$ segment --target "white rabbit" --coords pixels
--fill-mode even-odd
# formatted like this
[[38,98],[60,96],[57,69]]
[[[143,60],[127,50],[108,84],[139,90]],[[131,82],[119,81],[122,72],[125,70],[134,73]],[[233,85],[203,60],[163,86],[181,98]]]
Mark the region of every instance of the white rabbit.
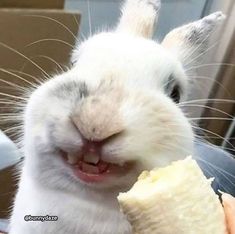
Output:
[[[187,97],[188,85],[188,79],[184,67],[185,63],[203,51],[206,47],[209,35],[224,17],[222,13],[218,12],[202,19],[174,30],[168,34],[161,45],[151,39],[155,23],[160,9],[160,0],[127,0],[123,6],[121,19],[115,30],[98,34],[77,46],[72,57],[73,67],[68,71],[51,79],[34,91],[28,101],[24,116],[24,151],[25,159],[23,165],[18,192],[16,196],[10,226],[10,234],[42,234],[53,233],[60,234],[64,233],[85,234],[131,234],[131,228],[119,210],[116,198],[119,192],[129,189],[136,179],[138,174],[143,170],[165,165],[176,159],[182,158],[192,153],[193,149],[193,132],[189,122],[176,104]],[[52,215],[58,217],[58,221],[24,221],[25,215],[40,216]]]

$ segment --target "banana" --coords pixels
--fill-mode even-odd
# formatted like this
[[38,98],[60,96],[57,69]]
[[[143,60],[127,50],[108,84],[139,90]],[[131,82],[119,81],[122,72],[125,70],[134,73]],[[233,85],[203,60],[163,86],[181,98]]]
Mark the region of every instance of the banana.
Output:
[[207,179],[203,174],[196,161],[189,157],[184,160],[177,161],[166,167],[149,171],[145,171],[139,176],[138,180],[128,192],[119,194],[118,199],[121,210],[125,215],[132,226],[134,234],[227,234],[225,215],[223,209],[218,197],[211,188],[212,179]]

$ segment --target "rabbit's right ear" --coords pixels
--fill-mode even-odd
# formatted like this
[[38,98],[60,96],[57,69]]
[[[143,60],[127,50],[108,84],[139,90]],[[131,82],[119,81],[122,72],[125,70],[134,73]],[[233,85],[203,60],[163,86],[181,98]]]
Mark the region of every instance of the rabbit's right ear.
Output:
[[[207,49],[207,45],[209,41],[211,33],[213,32],[218,24],[225,19],[225,15],[221,12],[216,12],[212,14],[199,20],[175,29],[166,35],[166,36],[162,43],[163,46],[168,49],[176,55],[180,60],[183,64],[187,63],[191,56],[192,57],[197,58]],[[197,59],[193,59],[193,61],[195,60]]]
[[160,0],[127,0],[124,4],[122,9],[122,13],[117,29],[118,32],[124,32],[130,34],[147,38],[151,38],[153,34],[154,30],[154,26],[158,18],[161,2]]

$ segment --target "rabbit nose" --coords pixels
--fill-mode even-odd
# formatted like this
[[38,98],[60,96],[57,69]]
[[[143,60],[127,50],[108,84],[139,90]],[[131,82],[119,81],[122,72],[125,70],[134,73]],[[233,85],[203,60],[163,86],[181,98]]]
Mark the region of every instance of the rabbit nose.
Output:
[[111,137],[120,133],[124,131],[124,125],[120,116],[119,109],[120,105],[116,100],[112,100],[112,97],[88,97],[81,103],[72,116],[72,121],[79,131],[83,138],[89,141],[95,142],[99,142],[104,141]]

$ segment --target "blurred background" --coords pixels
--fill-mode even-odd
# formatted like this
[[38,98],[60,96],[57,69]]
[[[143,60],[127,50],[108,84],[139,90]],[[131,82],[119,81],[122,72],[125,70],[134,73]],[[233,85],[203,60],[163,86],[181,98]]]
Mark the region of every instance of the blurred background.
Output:
[[[21,125],[20,108],[25,102],[23,94],[31,87],[33,87],[54,74],[64,71],[70,66],[69,61],[71,51],[76,43],[76,38],[83,39],[89,37],[90,33],[95,33],[108,28],[114,28],[120,14],[119,9],[122,1],[117,0],[21,0],[0,0],[0,7],[0,131],[0,178],[0,219],[8,216],[11,202],[15,189],[14,167],[21,158],[17,146],[21,132]],[[234,32],[235,24],[235,0],[162,0],[162,8],[158,25],[154,37],[159,43],[170,30],[185,23],[196,20],[217,10],[223,11],[227,16],[225,23],[217,31],[211,39],[209,48],[200,59],[200,63],[195,67],[197,74],[193,78],[188,103],[184,105],[184,110],[200,128],[197,134],[204,137],[212,143],[220,146],[234,154],[235,150],[235,122],[234,118],[235,106],[235,36]],[[1,220],[0,227],[5,223]]]

